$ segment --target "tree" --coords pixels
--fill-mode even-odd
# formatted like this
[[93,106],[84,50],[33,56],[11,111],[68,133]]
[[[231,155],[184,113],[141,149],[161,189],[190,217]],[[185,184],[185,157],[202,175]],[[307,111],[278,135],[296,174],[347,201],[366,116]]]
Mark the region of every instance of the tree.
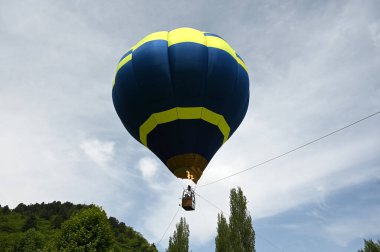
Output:
[[222,214],[218,215],[217,235],[215,239],[216,248],[216,252],[222,252],[226,251],[230,252],[255,252],[255,233],[252,224],[252,220],[250,215],[247,209],[247,200],[242,191],[240,187],[236,189],[231,189],[230,194],[230,210],[229,225],[226,219]]
[[186,222],[186,219],[183,217],[181,217],[180,222],[176,225],[176,229],[174,232],[173,236],[169,238],[169,246],[166,252],[188,252],[189,250],[189,226]]
[[[18,205],[17,210],[12,210],[7,206],[0,206],[0,252],[5,251],[21,251],[19,252],[34,251],[54,252],[61,251],[111,251],[115,252],[132,251],[157,252],[156,247],[148,242],[141,234],[125,224],[112,217],[105,221],[105,214],[100,208],[85,213],[81,212],[85,209],[94,208],[93,205],[75,205],[69,202],[63,203],[57,201],[50,203],[32,204],[28,205],[22,204]],[[110,237],[106,226],[110,226],[112,238]],[[111,240],[111,244],[108,248],[98,244],[109,244]],[[67,221],[64,230],[62,224]],[[90,214],[90,212],[96,212],[96,214]]]
[[127,251],[135,251],[154,252],[158,252],[155,246],[148,243],[146,239],[139,233],[135,231],[130,227],[126,226],[124,222],[120,222],[115,218],[111,216],[108,220],[114,234],[115,242],[110,251],[116,252]]
[[112,246],[113,240],[113,236],[109,222],[105,213],[101,208],[94,206],[83,210],[73,216],[62,224],[61,227],[62,231],[57,240],[57,246],[60,251],[106,251]]
[[228,224],[226,219],[223,214],[223,213],[219,214],[218,213],[217,233],[215,240],[216,249],[214,250],[217,252],[229,252],[232,250],[230,240],[230,232]]
[[60,215],[54,215],[56,216],[52,217],[51,223],[51,227],[54,229],[59,229],[61,225],[64,221],[63,217]]
[[377,241],[377,243],[371,240],[371,239],[369,240],[364,240],[364,249],[361,249],[357,251],[359,252],[380,252],[380,240]]
[[31,215],[33,216],[29,216],[26,220],[25,224],[23,225],[22,230],[24,232],[28,230],[29,229],[33,228],[37,228],[37,219],[35,215]]
[[255,251],[255,233],[252,224],[252,220],[250,215],[247,209],[247,200],[242,191],[240,187],[236,188],[238,189],[233,188],[230,192],[230,219],[229,217],[230,236],[231,244],[234,251],[244,252],[248,252]]
[[3,207],[2,208],[0,204],[0,212],[4,214],[9,214],[11,212],[8,206],[9,205],[6,205]]
[[15,212],[20,213],[25,213],[27,209],[27,206],[25,204],[21,203],[14,209]]
[[44,237],[40,232],[35,230],[34,228],[30,228],[24,233],[22,237],[18,242],[15,248],[15,251],[30,252],[32,252],[37,251],[42,249],[44,244]]

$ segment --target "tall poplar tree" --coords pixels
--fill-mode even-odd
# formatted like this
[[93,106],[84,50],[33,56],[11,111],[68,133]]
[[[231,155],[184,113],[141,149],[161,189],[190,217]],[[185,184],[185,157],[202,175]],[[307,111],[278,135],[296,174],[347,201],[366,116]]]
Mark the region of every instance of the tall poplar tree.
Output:
[[240,187],[236,188],[238,189],[233,188],[230,192],[230,216],[229,220],[230,234],[230,238],[231,244],[233,251],[246,252],[255,252],[255,233],[252,224],[252,220],[250,215],[247,209],[247,200],[242,191]]
[[180,221],[176,226],[176,230],[175,230],[173,235],[169,239],[169,246],[166,252],[188,252],[189,250],[189,234],[190,234],[189,230],[189,226],[186,222],[186,219],[183,217],[181,217]]
[[247,209],[247,200],[242,191],[240,187],[236,189],[231,189],[230,194],[230,210],[229,225],[226,219],[222,214],[218,214],[218,218],[217,235],[215,239],[215,252],[255,252],[255,233],[252,224],[252,220],[248,210]]
[[230,232],[228,224],[226,219],[223,214],[223,213],[219,214],[218,213],[217,233],[217,235],[215,239],[215,251],[218,252],[228,252],[232,251],[230,240]]

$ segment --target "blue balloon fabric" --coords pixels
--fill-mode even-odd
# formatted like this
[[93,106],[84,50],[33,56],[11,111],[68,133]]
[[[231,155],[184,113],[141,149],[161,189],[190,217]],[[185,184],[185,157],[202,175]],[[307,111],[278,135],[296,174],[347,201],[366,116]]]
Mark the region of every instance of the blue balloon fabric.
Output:
[[112,92],[113,102],[117,113],[125,127],[132,136],[152,151],[169,169],[176,176],[180,178],[191,178],[196,184],[210,160],[221,146],[235,131],[242,121],[247,111],[249,100],[249,79],[245,63],[237,53],[219,36],[211,33],[203,32],[190,28],[179,28],[171,31],[163,31],[150,34],[138,43],[122,57],[119,63]]

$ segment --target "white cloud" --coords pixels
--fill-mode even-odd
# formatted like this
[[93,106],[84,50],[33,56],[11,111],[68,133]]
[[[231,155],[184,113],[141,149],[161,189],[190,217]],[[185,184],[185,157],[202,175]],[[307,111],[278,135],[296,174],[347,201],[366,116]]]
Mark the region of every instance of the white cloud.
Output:
[[359,237],[363,239],[368,239],[374,237],[378,237],[380,234],[379,226],[380,228],[380,218],[379,220],[380,208],[376,208],[369,212],[368,212],[363,216],[352,218],[343,217],[338,220],[326,225],[324,228],[328,238],[332,240],[342,246],[347,246],[351,241],[356,239]]
[[[250,208],[256,219],[275,215],[304,204],[314,203],[323,204],[325,197],[337,190],[362,183],[373,178],[379,171],[380,167],[375,166],[363,168],[375,155],[380,146],[378,142],[370,136],[359,141],[346,142],[347,136],[343,135],[334,137],[332,142],[326,141],[304,149],[231,178],[205,188],[199,188],[200,191],[215,191],[213,198],[217,202],[225,202],[224,198],[228,196],[228,188],[241,186],[250,201]],[[223,151],[208,169],[211,169],[206,175],[207,179],[206,183],[244,169],[259,162],[248,163],[243,161],[241,165],[236,162],[231,162],[228,155]],[[226,152],[233,155],[235,160],[243,160],[253,154],[261,155],[260,145],[255,144],[249,149],[242,148],[236,151],[226,149]],[[282,153],[288,149],[284,149],[276,154]],[[217,190],[222,195],[218,197]],[[372,131],[375,135],[377,130]],[[264,157],[261,161],[268,159]]]
[[[78,202],[93,202],[105,205],[105,209],[127,223],[135,223],[135,228],[153,241],[158,241],[177,207],[183,187],[159,160],[150,155],[127,134],[113,108],[110,95],[112,80],[118,58],[140,39],[151,32],[183,26],[190,26],[222,35],[246,61],[251,75],[251,103],[246,119],[233,137],[221,148],[208,167],[199,184],[210,182],[268,159],[342,126],[378,109],[380,105],[379,69],[379,41],[378,4],[374,1],[344,3],[275,2],[243,1],[239,3],[201,1],[196,4],[173,1],[167,3],[131,4],[122,2],[112,5],[80,3],[76,5],[57,3],[28,1],[21,3],[15,1],[0,10],[0,30],[4,36],[0,42],[0,64],[2,71],[0,77],[0,172],[0,205],[58,200],[70,200]],[[379,175],[379,117],[369,120],[296,152],[242,174],[198,190],[201,195],[228,213],[229,188],[241,186],[249,201],[249,208],[255,219],[264,220],[307,204],[324,204],[326,198],[335,192],[367,181]],[[198,197],[197,211],[191,213],[179,212],[188,219],[191,231],[191,243],[201,251],[203,245],[212,243],[215,233],[217,208]],[[338,235],[341,245],[352,239],[351,235],[344,232],[344,223],[337,221],[325,230]],[[162,243],[163,248],[174,228],[174,222]],[[371,220],[378,225],[378,218],[372,215]],[[348,229],[358,223],[348,221]],[[124,15],[127,8],[129,15]]]
[[138,167],[144,179],[150,182],[152,179],[157,178],[156,175],[158,163],[152,158],[148,157],[144,157],[139,160]]
[[87,139],[89,140],[85,140],[80,143],[80,147],[87,156],[98,165],[100,166],[104,166],[113,158],[114,154],[114,142],[102,141],[101,141],[97,139]]
[[374,46],[379,47],[380,47],[380,22],[377,22],[373,23],[369,26],[372,39]]

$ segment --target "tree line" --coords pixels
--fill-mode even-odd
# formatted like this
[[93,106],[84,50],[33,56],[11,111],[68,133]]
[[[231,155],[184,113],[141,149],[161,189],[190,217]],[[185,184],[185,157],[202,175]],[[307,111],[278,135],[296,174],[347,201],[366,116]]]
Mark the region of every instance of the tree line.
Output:
[[[154,244],[150,244],[142,235],[123,223],[112,217],[107,218],[106,213],[100,207],[93,205],[74,204],[69,202],[62,203],[58,201],[50,203],[27,205],[22,203],[12,210],[8,206],[0,207],[0,252],[4,252],[61,251],[135,251],[154,252],[158,251]],[[215,238],[215,252],[255,252],[255,232],[252,225],[252,219],[247,208],[247,200],[241,188],[230,190],[230,215],[227,219],[222,212],[217,215],[217,234]],[[188,252],[190,231],[186,219],[182,216],[173,234],[169,239],[169,243],[166,252]],[[364,247],[357,252],[380,252],[380,241],[364,240]]]
[[29,205],[20,204],[13,210],[6,206],[0,206],[0,252],[5,251],[9,252],[14,251],[21,252],[44,251],[137,251],[157,252],[157,250],[154,244],[149,244],[142,235],[123,223],[112,217],[107,218],[106,212],[99,207],[94,205],[78,205],[68,202],[62,203],[58,201],[46,204],[45,203]]

